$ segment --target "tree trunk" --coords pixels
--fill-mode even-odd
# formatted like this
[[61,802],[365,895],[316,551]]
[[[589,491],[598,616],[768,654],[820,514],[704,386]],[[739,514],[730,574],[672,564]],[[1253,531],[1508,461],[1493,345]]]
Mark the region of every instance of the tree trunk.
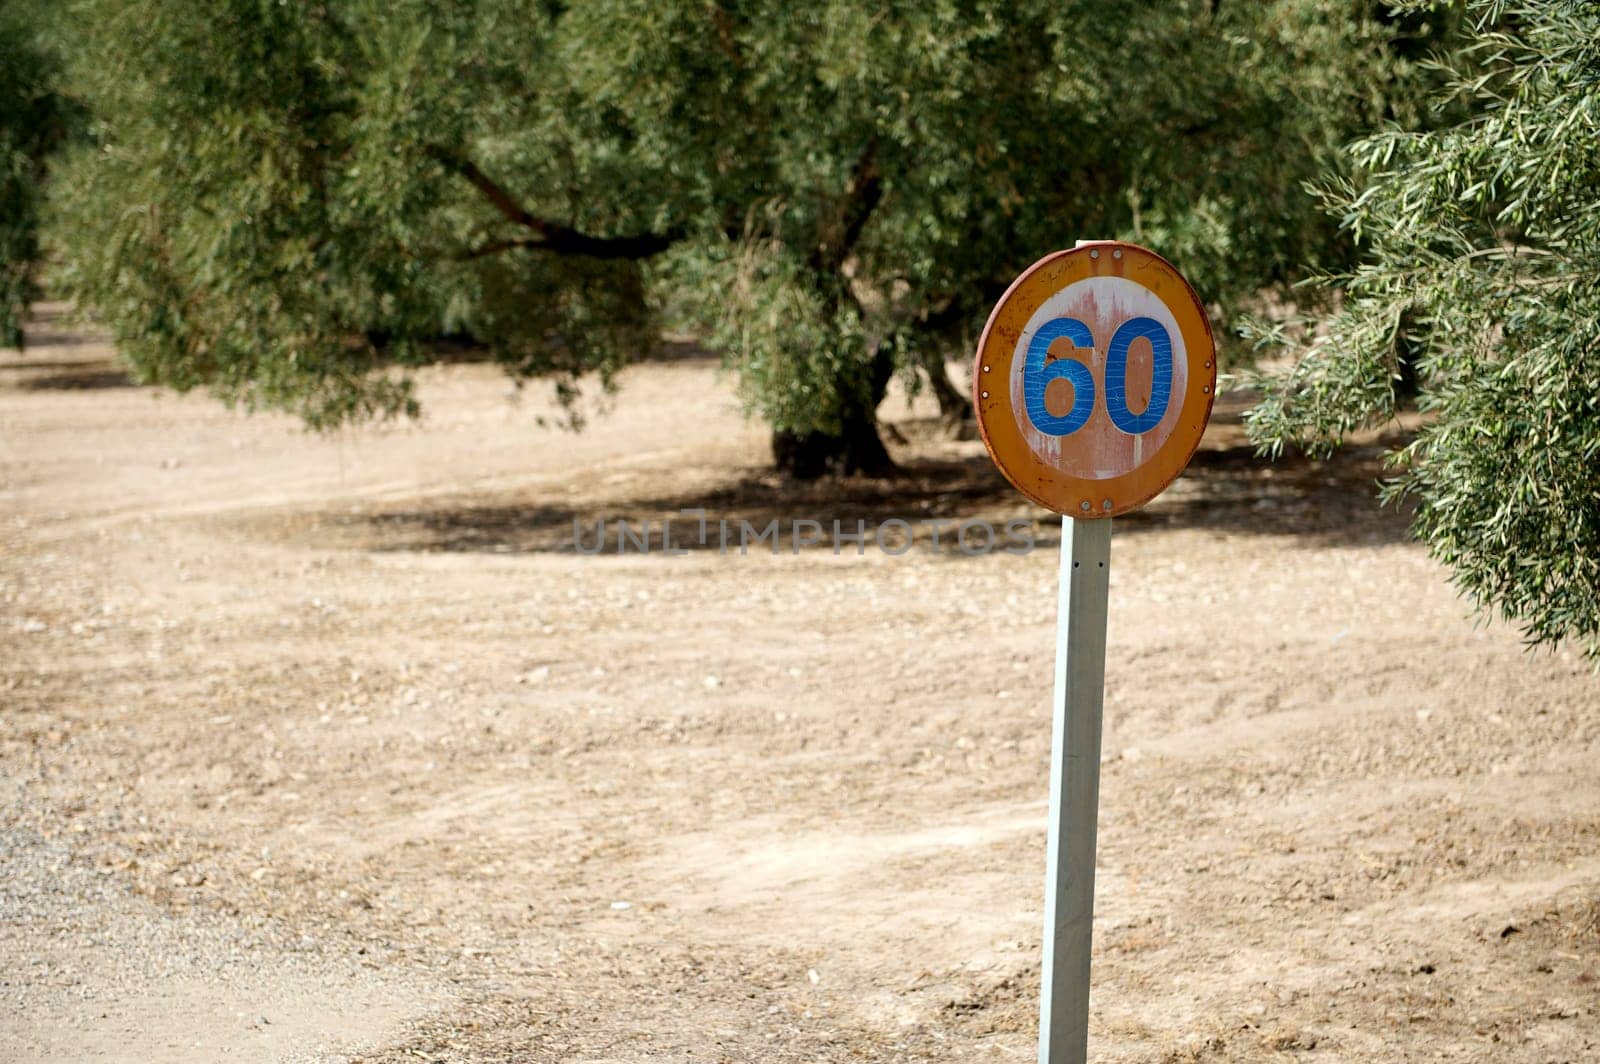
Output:
[[885,477],[894,475],[898,470],[881,439],[875,419],[856,416],[846,422],[839,436],[813,432],[800,434],[778,430],[773,433],[772,444],[775,463],[780,472],[801,480],[812,480],[828,474]]
[[1421,388],[1417,363],[1424,349],[1411,333],[1415,323],[1413,312],[1408,309],[1402,313],[1392,349],[1391,380],[1396,406],[1403,407],[1413,405],[1420,394]]
[[[841,428],[837,434],[774,430],[772,444],[775,466],[780,472],[805,481],[831,474],[885,477],[899,473],[879,434],[875,412],[885,395],[895,366],[890,343],[881,341],[870,358],[865,389],[859,389],[860,380],[845,380],[839,394],[847,397],[840,413]],[[864,321],[868,318],[844,271],[854,247],[883,197],[883,182],[876,166],[878,142],[875,135],[867,144],[855,166],[840,201],[838,216],[825,226],[806,263],[832,311],[849,302]]]
[[772,438],[773,457],[777,471],[801,480],[812,480],[826,475],[888,477],[900,473],[879,434],[876,411],[884,396],[893,371],[893,358],[888,346],[881,346],[872,359],[868,403],[854,402],[842,413],[840,433],[774,431]]
[[952,426],[972,419],[974,414],[970,401],[956,389],[950,380],[942,356],[933,349],[924,349],[920,357],[922,367],[928,378],[939,407],[942,420]]

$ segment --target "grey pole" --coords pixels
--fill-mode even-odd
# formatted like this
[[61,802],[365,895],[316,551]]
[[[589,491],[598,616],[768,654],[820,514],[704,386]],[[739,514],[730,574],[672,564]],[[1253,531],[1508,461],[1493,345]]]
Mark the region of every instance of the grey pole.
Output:
[[1098,799],[1111,519],[1077,520],[1063,517],[1055,673],[1041,993],[1039,1064],[1082,1064],[1086,1062]]

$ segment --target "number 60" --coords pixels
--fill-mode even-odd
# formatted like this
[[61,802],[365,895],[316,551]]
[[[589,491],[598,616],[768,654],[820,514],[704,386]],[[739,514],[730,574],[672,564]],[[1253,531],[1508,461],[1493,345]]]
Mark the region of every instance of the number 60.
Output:
[[[1107,350],[1104,375],[1106,411],[1117,429],[1132,436],[1147,432],[1159,425],[1170,404],[1173,380],[1173,348],[1168,328],[1149,317],[1134,317],[1117,328]],[[1054,341],[1065,336],[1078,348],[1094,348],[1094,339],[1090,328],[1079,319],[1061,316],[1042,325],[1031,340],[1024,365],[1023,387],[1026,410],[1031,423],[1045,435],[1061,437],[1077,432],[1087,423],[1093,410],[1096,386],[1088,365],[1072,357],[1046,362],[1047,351]],[[1134,339],[1147,338],[1153,351],[1152,389],[1147,409],[1135,416],[1128,407],[1126,390],[1128,354]],[[1065,378],[1073,387],[1073,407],[1064,415],[1051,415],[1045,404],[1046,386],[1057,378]]]

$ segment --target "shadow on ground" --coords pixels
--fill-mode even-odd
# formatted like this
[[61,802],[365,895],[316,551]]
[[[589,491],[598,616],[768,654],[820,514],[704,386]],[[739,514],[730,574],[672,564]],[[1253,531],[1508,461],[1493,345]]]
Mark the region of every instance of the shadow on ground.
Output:
[[[940,522],[941,552],[962,558],[956,537],[960,522],[984,520],[1000,532],[996,550],[1005,546],[1006,521],[1032,519],[1036,547],[1060,542],[1056,517],[1026,501],[1007,484],[982,452],[951,457],[919,455],[918,434],[913,430],[901,478],[794,481],[757,469],[733,471],[723,481],[663,485],[659,472],[639,474],[607,488],[562,494],[532,491],[434,498],[251,519],[273,521],[272,533],[335,548],[381,551],[522,553],[576,551],[609,555],[663,550],[662,522],[670,518],[673,548],[738,553],[744,525],[751,553],[793,553],[795,522],[816,521],[800,528],[801,539],[816,535],[822,543],[801,549],[832,550],[834,521],[848,534],[864,522],[870,551],[880,524],[895,518],[910,525],[918,548],[932,546],[933,522]],[[1221,534],[1290,536],[1321,545],[1382,544],[1405,539],[1408,514],[1401,508],[1379,506],[1377,491],[1385,453],[1405,441],[1398,428],[1320,461],[1297,454],[1272,462],[1259,458],[1247,443],[1206,441],[1181,479],[1145,509],[1117,519],[1118,535],[1197,527]],[[905,543],[904,526],[890,526],[882,541],[895,552]],[[776,521],[779,542],[754,538]],[[983,540],[976,532],[968,541],[976,557]],[[703,542],[698,517],[682,511],[705,512]]]
[[[128,373],[107,363],[27,363],[11,367],[0,366],[0,369],[19,369],[28,371],[5,383],[20,391],[92,390],[136,387],[136,383]],[[37,372],[47,365],[64,367],[57,372]]]
[[[104,338],[73,330],[71,312],[62,304],[35,304],[25,327],[25,346],[24,350],[0,349],[0,387],[24,391],[89,390],[134,387],[137,383],[119,362],[103,357],[103,351],[89,350],[105,342]],[[50,351],[50,357],[36,358],[34,353]],[[80,357],[71,357],[77,351]]]

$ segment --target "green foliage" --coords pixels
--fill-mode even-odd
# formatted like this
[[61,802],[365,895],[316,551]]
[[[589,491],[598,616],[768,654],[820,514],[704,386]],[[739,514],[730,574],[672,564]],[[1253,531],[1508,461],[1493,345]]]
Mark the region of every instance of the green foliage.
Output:
[[851,395],[864,396],[871,390],[861,312],[845,298],[828,298],[801,260],[779,242],[707,241],[692,251],[686,250],[669,262],[673,282],[686,292],[716,292],[718,299],[687,301],[685,312],[708,345],[723,352],[737,368],[740,388],[748,407],[759,411],[776,430],[842,432],[840,413],[849,407]]
[[[515,156],[498,136],[497,122],[521,111],[520,51],[490,44],[511,39],[541,52],[520,28],[440,14],[450,6],[421,3],[312,5],[196,0],[117,2],[79,4],[76,23],[87,28],[73,75],[95,117],[95,143],[71,155],[56,186],[59,232],[69,255],[64,278],[81,300],[103,316],[143,379],[183,389],[205,385],[227,400],[294,411],[316,427],[416,410],[405,369],[431,357],[436,340],[471,337],[519,372],[565,375],[614,369],[629,342],[638,342],[638,270],[596,259],[477,253],[501,229],[500,216],[452,167],[463,143],[482,139],[484,164],[537,171],[537,158]],[[532,172],[522,179],[538,188],[549,175]]]
[[[755,122],[739,155],[767,160],[767,170],[728,187],[724,217],[746,251],[698,243],[672,258],[675,305],[695,306],[694,290],[715,292],[719,343],[739,366],[751,406],[782,429],[831,431],[836,407],[872,378],[865,363],[884,345],[909,367],[920,348],[951,356],[968,350],[994,299],[1027,263],[1080,237],[1118,237],[1153,245],[1176,260],[1225,318],[1265,288],[1297,280],[1299,264],[1343,246],[1336,224],[1318,212],[1301,187],[1339,161],[1342,143],[1387,115],[1413,121],[1416,71],[1395,47],[1402,28],[1382,22],[1360,4],[1291,0],[1267,5],[1127,4],[1112,18],[1097,4],[908,4],[873,10],[840,1],[749,20],[741,65],[727,74]],[[864,188],[879,195],[858,235],[849,224]],[[1436,19],[1406,29],[1421,36],[1439,32]]]
[[967,345],[1003,285],[1032,259],[1084,236],[1137,238],[1173,256],[1223,312],[1297,276],[1298,264],[1340,237],[1298,187],[1337,160],[1335,147],[1386,115],[1404,121],[1414,72],[1402,46],[1416,29],[1381,18],[1370,1],[1302,0],[1239,4],[1137,0],[1114,10],[1086,0],[910,0],[888,3],[675,0],[388,0],[71,0],[73,84],[95,117],[94,142],[71,155],[57,183],[56,211],[70,289],[104,318],[144,379],[297,412],[315,426],[415,409],[406,374],[447,337],[482,345],[517,375],[553,375],[569,389],[591,370],[604,382],[649,344],[662,318],[700,328],[738,371],[749,406],[782,430],[836,432],[851,410],[874,408],[886,353],[910,373],[920,354]]
[[69,111],[52,89],[56,63],[38,39],[38,27],[18,8],[0,5],[0,347],[22,346],[22,318],[32,293],[32,280],[40,258],[38,231],[44,179],[44,161],[65,134]]
[[1249,420],[1253,438],[1274,453],[1291,444],[1327,451],[1351,428],[1394,415],[1400,354],[1414,356],[1425,423],[1415,439],[1398,454],[1390,494],[1410,494],[1417,502],[1415,530],[1474,600],[1521,624],[1531,644],[1553,644],[1570,637],[1600,655],[1600,5],[1593,2],[1471,3],[1472,38],[1455,65],[1454,91],[1474,106],[1470,118],[1430,133],[1383,132],[1354,145],[1361,180],[1333,187],[1327,199],[1366,250],[1359,268],[1337,279],[1345,306],[1301,352],[1294,370],[1266,381],[1266,396]]

